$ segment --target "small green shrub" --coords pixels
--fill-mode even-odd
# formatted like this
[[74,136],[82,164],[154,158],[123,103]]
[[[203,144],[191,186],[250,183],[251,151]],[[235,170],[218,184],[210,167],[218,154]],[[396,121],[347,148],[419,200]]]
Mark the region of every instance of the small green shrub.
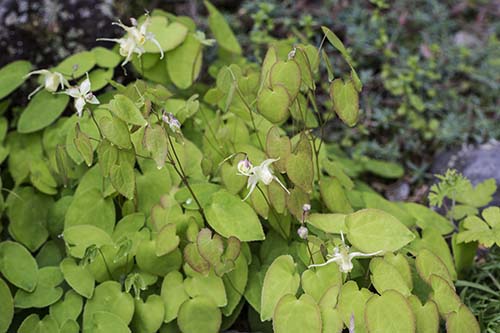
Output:
[[[419,204],[389,202],[355,177],[365,171],[388,177],[401,177],[400,166],[359,156],[350,160],[334,146],[321,141],[314,133],[323,131],[326,120],[337,117],[350,127],[355,125],[359,116],[358,96],[362,87],[349,52],[337,36],[324,26],[325,37],[347,64],[349,74],[327,80],[320,75],[319,66],[329,67],[328,57],[320,57],[321,51],[308,44],[270,46],[261,65],[244,59],[240,44],[217,9],[207,2],[210,29],[217,42],[218,58],[207,67],[215,83],[196,82],[204,72],[203,51],[214,42],[198,31],[192,20],[157,10],[124,28],[126,33],[113,51],[101,47],[73,55],[48,71],[40,72],[42,87],[20,113],[8,107],[8,96],[31,74],[28,62],[15,62],[0,70],[0,97],[13,116],[1,121],[2,160],[8,159],[1,178],[9,193],[3,205],[7,219],[0,248],[0,332],[173,332],[216,332],[230,328],[245,308],[251,330],[283,332],[340,332],[344,327],[361,332],[437,332],[444,321],[449,332],[479,332],[478,322],[456,294],[454,282],[457,278],[457,252],[451,253],[444,236],[454,231],[454,225],[437,213]],[[325,114],[318,112],[316,94],[327,81],[332,108]],[[125,85],[113,79],[126,63],[137,79]],[[491,226],[496,218],[484,217]]]

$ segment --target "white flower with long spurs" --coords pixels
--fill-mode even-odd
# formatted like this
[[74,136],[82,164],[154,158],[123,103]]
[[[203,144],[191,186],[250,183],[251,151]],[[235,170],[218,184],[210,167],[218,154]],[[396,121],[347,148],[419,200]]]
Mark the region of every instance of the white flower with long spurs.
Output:
[[33,75],[39,75],[43,76],[44,83],[40,85],[32,92],[28,95],[28,99],[31,99],[31,97],[43,88],[52,93],[56,92],[59,87],[63,90],[65,86],[69,86],[68,82],[61,73],[57,72],[52,72],[46,69],[42,69],[40,70],[36,70],[29,73],[24,77],[27,78]]
[[126,31],[126,35],[124,37],[116,39],[110,38],[98,38],[97,41],[109,41],[117,43],[120,45],[119,54],[125,58],[124,62],[120,65],[125,66],[131,59],[133,54],[136,53],[140,58],[145,53],[144,44],[148,41],[150,41],[157,46],[161,53],[160,59],[163,59],[164,55],[163,49],[155,37],[153,33],[146,31],[151,22],[149,15],[147,15],[146,20],[139,27],[137,21],[133,18],[130,19],[132,26],[126,26],[120,21],[111,23],[117,25]]
[[290,194],[289,190],[285,187],[277,177],[273,175],[270,165],[274,162],[280,159],[267,159],[262,162],[259,166],[254,167],[248,159],[246,158],[240,161],[237,166],[238,172],[239,175],[248,176],[247,188],[249,188],[249,192],[243,200],[244,201],[250,196],[256,187],[259,181],[260,181],[266,185],[270,185],[273,180],[277,181],[284,190],[289,194]]
[[99,100],[95,96],[91,91],[91,83],[87,72],[86,74],[87,78],[78,86],[68,88],[68,89],[62,92],[74,98],[74,105],[77,112],[78,117],[81,117],[83,114],[83,109],[87,103],[94,104],[100,104]]
[[341,230],[341,235],[342,243],[340,246],[336,246],[334,249],[333,255],[327,255],[328,260],[325,263],[309,265],[309,268],[314,267],[319,267],[327,265],[333,262],[337,263],[341,272],[345,273],[349,273],[353,269],[353,265],[352,260],[356,257],[369,257],[379,255],[383,253],[382,250],[371,253],[353,252],[349,252],[350,247],[345,244],[344,236]]

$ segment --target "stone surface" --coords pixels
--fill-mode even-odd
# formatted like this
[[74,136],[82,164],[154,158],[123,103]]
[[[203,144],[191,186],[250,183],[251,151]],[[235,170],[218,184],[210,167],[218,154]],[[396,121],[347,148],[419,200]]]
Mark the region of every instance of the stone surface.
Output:
[[[462,149],[457,149],[438,153],[433,164],[431,169],[433,174],[442,174],[449,168],[455,169],[471,180],[472,184],[475,185],[489,178],[496,178],[497,186],[500,188],[500,141],[492,141],[479,146],[463,146]],[[498,189],[491,204],[495,205],[500,205],[500,192]]]
[[31,1],[27,0],[0,0],[0,47],[2,51],[0,55],[0,67],[14,60],[21,59],[29,60],[39,67],[51,67],[66,57],[76,52],[82,51],[91,47],[97,45],[96,38],[117,36],[120,32],[119,28],[111,26],[111,22],[116,20],[117,13],[113,0],[68,0],[64,1],[50,0]]

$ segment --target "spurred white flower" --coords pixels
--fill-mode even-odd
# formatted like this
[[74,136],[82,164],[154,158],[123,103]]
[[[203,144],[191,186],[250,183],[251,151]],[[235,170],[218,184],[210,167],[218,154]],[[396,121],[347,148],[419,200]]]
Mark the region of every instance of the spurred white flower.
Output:
[[379,251],[371,253],[349,252],[350,247],[345,244],[343,233],[341,232],[342,245],[334,247],[333,255],[327,255],[328,260],[325,263],[309,265],[309,268],[314,267],[319,267],[327,265],[333,262],[337,263],[341,272],[346,273],[350,272],[353,268],[352,260],[356,257],[369,257],[378,255],[383,253],[383,251]]
[[243,200],[244,201],[249,197],[254,190],[257,185],[259,181],[267,185],[271,184],[273,180],[277,181],[286,192],[290,194],[288,190],[281,182],[277,177],[273,175],[270,165],[279,159],[267,159],[262,162],[259,166],[253,166],[247,158],[240,161],[237,166],[239,176],[240,175],[247,176],[248,178],[247,186],[250,190],[246,196]]
[[181,125],[178,119],[171,113],[164,113],[162,116],[162,120],[169,125],[169,128],[175,133],[180,133],[181,131],[180,129]]
[[110,38],[98,38],[97,41],[109,41],[117,43],[120,45],[119,52],[125,59],[121,66],[126,65],[131,59],[135,52],[140,58],[145,53],[144,44],[148,41],[150,41],[156,45],[160,51],[160,59],[162,59],[164,55],[163,50],[153,33],[146,31],[151,22],[149,15],[146,15],[146,20],[139,26],[137,21],[133,18],[130,19],[132,26],[126,26],[120,21],[111,23],[125,29],[126,35],[121,38],[116,39]]
[[81,117],[83,113],[84,108],[87,103],[94,104],[101,104],[91,91],[91,83],[87,72],[87,78],[78,86],[71,87],[62,92],[74,98],[74,105],[78,116]]
[[52,72],[45,69],[36,70],[29,73],[24,77],[26,78],[32,75],[39,75],[43,76],[44,83],[40,85],[32,92],[28,96],[28,100],[35,94],[43,88],[52,93],[56,92],[60,86],[63,90],[65,86],[69,86],[68,82],[61,73],[57,72]]

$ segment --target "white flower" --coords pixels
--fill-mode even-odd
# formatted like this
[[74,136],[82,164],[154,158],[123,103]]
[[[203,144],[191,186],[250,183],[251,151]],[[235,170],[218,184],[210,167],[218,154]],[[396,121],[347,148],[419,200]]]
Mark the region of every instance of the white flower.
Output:
[[349,247],[345,243],[344,237],[341,231],[342,244],[335,247],[333,255],[327,255],[328,260],[322,264],[314,264],[309,266],[309,268],[314,267],[318,267],[327,265],[332,262],[336,262],[339,266],[339,270],[344,273],[348,273],[353,269],[353,265],[352,260],[356,257],[366,257],[375,256],[383,253],[383,251],[379,251],[371,253],[349,252]]
[[131,59],[134,52],[140,57],[145,53],[144,44],[148,41],[150,41],[156,45],[160,51],[161,55],[159,59],[163,59],[164,54],[163,50],[153,33],[146,31],[151,22],[150,18],[147,14],[146,20],[139,27],[137,21],[133,18],[130,19],[133,26],[126,26],[120,21],[111,23],[117,25],[126,31],[126,35],[120,39],[102,38],[96,39],[99,41],[109,41],[118,43],[120,46],[119,52],[125,59],[121,66],[126,65]]
[[270,164],[278,160],[279,159],[268,159],[263,161],[261,165],[254,167],[246,158],[239,162],[237,167],[238,169],[238,174],[249,177],[248,179],[247,186],[250,189],[247,195],[243,200],[244,201],[249,197],[254,190],[258,183],[260,181],[266,185],[270,185],[273,180],[277,181],[286,192],[290,194],[288,190],[281,182],[276,176],[274,176],[270,168],[269,169]]
[[29,99],[40,90],[43,88],[52,93],[57,91],[59,86],[63,90],[65,86],[69,86],[68,82],[61,73],[57,72],[52,72],[45,69],[36,70],[29,73],[24,77],[26,78],[32,75],[43,75],[44,83],[37,87],[34,91],[29,94],[28,99]]
[[79,86],[71,87],[62,92],[74,98],[74,106],[77,111],[77,115],[80,117],[82,116],[84,107],[85,107],[86,103],[95,104],[101,104],[91,91],[91,84],[87,73],[87,77]]
[[170,129],[175,133],[179,133],[181,132],[180,129],[181,125],[178,119],[171,113],[164,113],[162,116],[162,120],[169,125]]

